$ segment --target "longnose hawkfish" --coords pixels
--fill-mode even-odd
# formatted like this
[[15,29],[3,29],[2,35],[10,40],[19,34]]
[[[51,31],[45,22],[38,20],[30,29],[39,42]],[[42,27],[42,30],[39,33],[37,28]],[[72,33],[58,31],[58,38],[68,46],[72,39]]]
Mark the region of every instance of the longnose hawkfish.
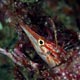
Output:
[[66,54],[67,54],[65,50],[61,47],[60,46],[56,46],[56,43],[46,40],[46,39],[35,32],[26,24],[25,24],[22,22],[19,23],[19,24],[23,31],[24,31],[31,42],[35,50],[40,57],[48,64],[51,68],[56,66],[62,63],[62,61],[63,63],[65,59],[66,61]]

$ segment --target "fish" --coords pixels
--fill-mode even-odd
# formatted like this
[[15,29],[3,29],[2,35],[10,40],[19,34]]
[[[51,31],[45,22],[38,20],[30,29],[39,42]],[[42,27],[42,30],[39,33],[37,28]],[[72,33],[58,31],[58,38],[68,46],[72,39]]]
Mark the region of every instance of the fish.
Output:
[[62,63],[63,60],[66,60],[66,58],[65,58],[67,53],[66,52],[63,48],[57,45],[56,47],[56,43],[52,42],[48,40],[42,36],[41,36],[31,29],[30,26],[21,21],[20,23],[19,21],[19,25],[25,33],[31,42],[32,45],[37,53],[42,59],[42,60],[46,62],[47,65],[51,68],[52,68]]

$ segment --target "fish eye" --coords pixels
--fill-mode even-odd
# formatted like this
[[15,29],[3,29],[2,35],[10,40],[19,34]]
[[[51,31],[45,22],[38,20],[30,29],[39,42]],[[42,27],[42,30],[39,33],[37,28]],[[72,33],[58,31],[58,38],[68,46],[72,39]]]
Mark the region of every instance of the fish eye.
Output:
[[40,39],[38,41],[39,46],[40,45],[44,45],[44,40]]

